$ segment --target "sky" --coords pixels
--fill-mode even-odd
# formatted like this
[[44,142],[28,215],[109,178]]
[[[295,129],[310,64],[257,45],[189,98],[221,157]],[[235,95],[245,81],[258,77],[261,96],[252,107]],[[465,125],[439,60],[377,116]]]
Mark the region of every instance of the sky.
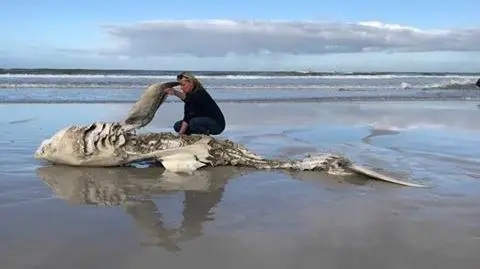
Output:
[[0,68],[59,68],[124,69],[199,70],[299,70],[351,72],[398,71],[429,72],[480,72],[480,2],[476,0],[417,0],[392,0],[388,1],[372,0],[275,1],[269,0],[221,1],[217,0],[203,1],[170,1],[84,0],[80,1],[50,0],[17,0],[13,1],[1,0],[0,23],[4,26],[0,46]]

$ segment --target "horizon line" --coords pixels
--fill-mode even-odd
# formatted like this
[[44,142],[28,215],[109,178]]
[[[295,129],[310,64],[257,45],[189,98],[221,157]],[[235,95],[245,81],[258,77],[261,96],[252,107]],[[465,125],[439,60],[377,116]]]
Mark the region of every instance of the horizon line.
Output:
[[188,71],[193,73],[197,72],[201,73],[205,72],[224,73],[236,73],[240,72],[247,73],[277,73],[322,74],[343,74],[347,73],[358,74],[393,74],[397,73],[406,74],[470,74],[474,75],[480,74],[480,72],[461,72],[448,71],[444,72],[440,71],[369,71],[325,71],[303,70],[207,70],[209,69],[200,70],[184,69],[186,70],[176,69],[141,69],[133,68],[129,69],[103,68],[60,68],[40,67],[18,68],[0,67],[0,71],[4,72],[7,71],[113,71],[119,72],[138,71],[161,72],[179,72]]

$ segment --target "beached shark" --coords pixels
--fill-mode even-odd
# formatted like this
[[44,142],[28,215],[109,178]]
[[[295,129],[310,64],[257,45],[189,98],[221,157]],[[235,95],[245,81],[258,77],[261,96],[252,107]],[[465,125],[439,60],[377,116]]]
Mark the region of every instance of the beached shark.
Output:
[[251,151],[242,145],[229,140],[206,135],[190,135],[181,137],[173,133],[168,132],[152,133],[137,133],[137,129],[145,126],[152,120],[156,111],[166,98],[165,88],[179,85],[175,81],[150,85],[128,114],[126,120],[119,122],[95,122],[89,125],[79,126],[74,125],[66,127],[58,131],[50,138],[43,141],[34,154],[35,159],[45,160],[53,163],[74,166],[109,167],[120,166],[127,166],[140,162],[160,163],[167,171],[189,173],[204,167],[231,166],[239,166],[261,169],[281,169],[295,171],[324,171],[330,174],[340,175],[361,174],[376,179],[403,185],[419,187],[423,185],[398,180],[370,169],[354,164],[348,159],[341,155],[328,153],[311,156],[296,160],[288,160],[266,158]]

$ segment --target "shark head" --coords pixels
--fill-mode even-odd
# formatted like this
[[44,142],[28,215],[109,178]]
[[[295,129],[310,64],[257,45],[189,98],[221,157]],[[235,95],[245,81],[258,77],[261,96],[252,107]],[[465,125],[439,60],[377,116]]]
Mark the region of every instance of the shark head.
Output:
[[168,96],[164,89],[171,88],[179,85],[179,82],[166,82],[164,83],[155,83],[149,86],[143,93],[128,113],[126,118],[123,122],[126,129],[138,129],[147,125],[151,122],[156,112],[160,106],[164,103]]
[[56,162],[65,158],[72,158],[76,155],[78,155],[74,153],[78,152],[78,146],[79,146],[77,142],[79,137],[78,134],[79,129],[73,126],[64,128],[58,131],[52,136],[42,141],[39,147],[35,150],[34,156],[36,159],[49,161],[52,162]]
[[97,122],[87,126],[70,126],[62,129],[57,132],[51,137],[42,141],[34,154],[35,159],[45,160],[54,163],[59,163],[78,166],[79,165],[108,166],[112,164],[121,164],[126,157],[118,153],[118,148],[125,144],[125,132],[121,129],[121,125],[114,123],[107,123]]

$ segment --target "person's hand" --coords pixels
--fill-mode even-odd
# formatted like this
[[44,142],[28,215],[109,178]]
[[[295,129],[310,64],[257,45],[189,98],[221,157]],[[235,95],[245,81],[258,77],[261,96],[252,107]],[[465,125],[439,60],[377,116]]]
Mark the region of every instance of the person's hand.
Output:
[[172,88],[165,88],[164,91],[166,93],[169,95],[174,95],[175,94],[175,90]]
[[178,133],[178,137],[180,141],[180,146],[182,147],[187,145],[186,135],[187,137],[187,135],[183,133]]

